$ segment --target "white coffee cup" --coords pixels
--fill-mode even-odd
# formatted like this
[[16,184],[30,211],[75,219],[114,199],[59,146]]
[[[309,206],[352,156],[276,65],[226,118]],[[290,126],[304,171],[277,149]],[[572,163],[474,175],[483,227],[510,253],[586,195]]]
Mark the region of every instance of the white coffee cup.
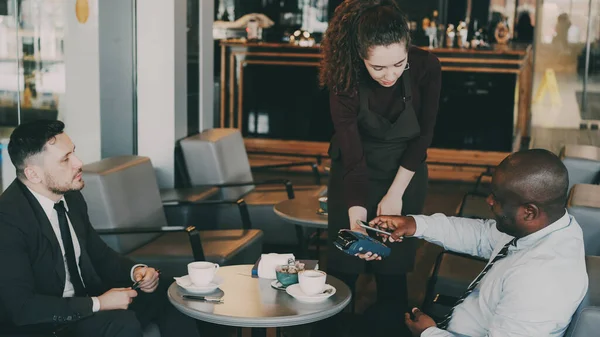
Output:
[[213,279],[220,265],[214,263],[201,261],[202,262],[193,262],[188,264],[188,274],[192,282],[197,286],[204,286],[209,284]]
[[310,296],[315,295],[320,293],[324,290],[326,283],[326,278],[327,274],[325,272],[317,270],[305,270],[298,273],[299,284],[301,289],[305,294]]

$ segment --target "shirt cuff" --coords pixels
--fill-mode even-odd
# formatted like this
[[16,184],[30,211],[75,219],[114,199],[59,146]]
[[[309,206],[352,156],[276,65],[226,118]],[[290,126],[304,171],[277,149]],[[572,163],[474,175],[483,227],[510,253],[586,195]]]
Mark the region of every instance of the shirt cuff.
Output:
[[433,327],[433,326],[428,328],[421,333],[420,337],[427,337],[434,336],[435,333],[437,329],[437,327]]
[[134,280],[134,275],[133,275],[136,268],[139,267],[147,267],[147,265],[143,264],[137,264],[133,266],[130,273],[130,277],[132,281],[132,282],[136,282],[135,278]]
[[93,303],[92,310],[94,313],[99,311],[100,309],[100,302],[98,298],[96,297],[91,297]]
[[412,235],[415,237],[422,237],[424,233],[428,227],[423,215],[409,215],[414,218],[416,225],[416,229],[414,234]]

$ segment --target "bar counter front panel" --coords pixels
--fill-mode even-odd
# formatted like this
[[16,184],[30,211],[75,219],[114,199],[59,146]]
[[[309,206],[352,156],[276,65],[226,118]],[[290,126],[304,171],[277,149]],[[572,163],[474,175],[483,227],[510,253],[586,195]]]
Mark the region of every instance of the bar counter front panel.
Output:
[[[442,62],[442,86],[439,112],[433,141],[428,153],[431,177],[435,179],[473,180],[488,166],[495,165],[511,152],[521,147],[521,140],[529,134],[531,92],[531,52],[529,46],[498,46],[491,50],[450,49],[442,48],[431,50]],[[275,162],[286,156],[327,156],[328,143],[333,131],[329,108],[329,91],[318,87],[318,69],[321,56],[317,47],[300,47],[277,43],[248,43],[221,41],[220,103],[217,126],[241,128],[248,152],[262,154],[261,160],[272,158]],[[515,110],[515,98],[518,104]]]

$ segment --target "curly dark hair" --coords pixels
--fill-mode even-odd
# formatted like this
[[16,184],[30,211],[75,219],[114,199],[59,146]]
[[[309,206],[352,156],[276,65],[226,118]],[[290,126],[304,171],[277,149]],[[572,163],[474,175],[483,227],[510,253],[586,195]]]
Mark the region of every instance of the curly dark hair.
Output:
[[393,0],[346,0],[336,8],[321,45],[323,55],[319,77],[321,86],[326,86],[336,92],[349,92],[354,90],[364,69],[364,64],[362,60],[367,58],[369,48],[376,46],[387,46],[392,44],[405,42],[408,48],[410,41],[410,32],[408,22],[404,14]]

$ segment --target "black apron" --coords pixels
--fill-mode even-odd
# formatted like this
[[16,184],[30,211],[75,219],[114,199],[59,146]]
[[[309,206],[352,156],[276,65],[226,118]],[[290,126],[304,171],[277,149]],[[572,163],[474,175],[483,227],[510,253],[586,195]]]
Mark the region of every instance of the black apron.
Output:
[[[393,124],[386,118],[369,110],[368,98],[370,90],[362,85],[359,90],[360,104],[357,120],[368,171],[369,181],[367,203],[367,221],[376,217],[377,206],[390,187],[400,167],[400,161],[410,141],[420,135],[420,127],[412,102],[410,72],[407,68],[401,77],[403,89],[403,97],[398,98],[405,100],[405,107]],[[364,273],[367,262],[339,251],[333,244],[339,230],[343,228],[348,229],[350,225],[347,206],[344,195],[342,154],[334,134],[329,151],[332,162],[330,173],[328,192],[328,269],[344,273]],[[392,250],[391,255],[381,261],[368,262],[374,273],[393,275],[405,274],[413,269],[417,243],[417,239],[406,239],[400,243],[386,243]],[[403,207],[402,214],[421,214],[425,199],[428,181],[427,174],[427,166],[423,162],[416,171],[403,196]],[[376,237],[373,233],[369,232],[372,237]]]

